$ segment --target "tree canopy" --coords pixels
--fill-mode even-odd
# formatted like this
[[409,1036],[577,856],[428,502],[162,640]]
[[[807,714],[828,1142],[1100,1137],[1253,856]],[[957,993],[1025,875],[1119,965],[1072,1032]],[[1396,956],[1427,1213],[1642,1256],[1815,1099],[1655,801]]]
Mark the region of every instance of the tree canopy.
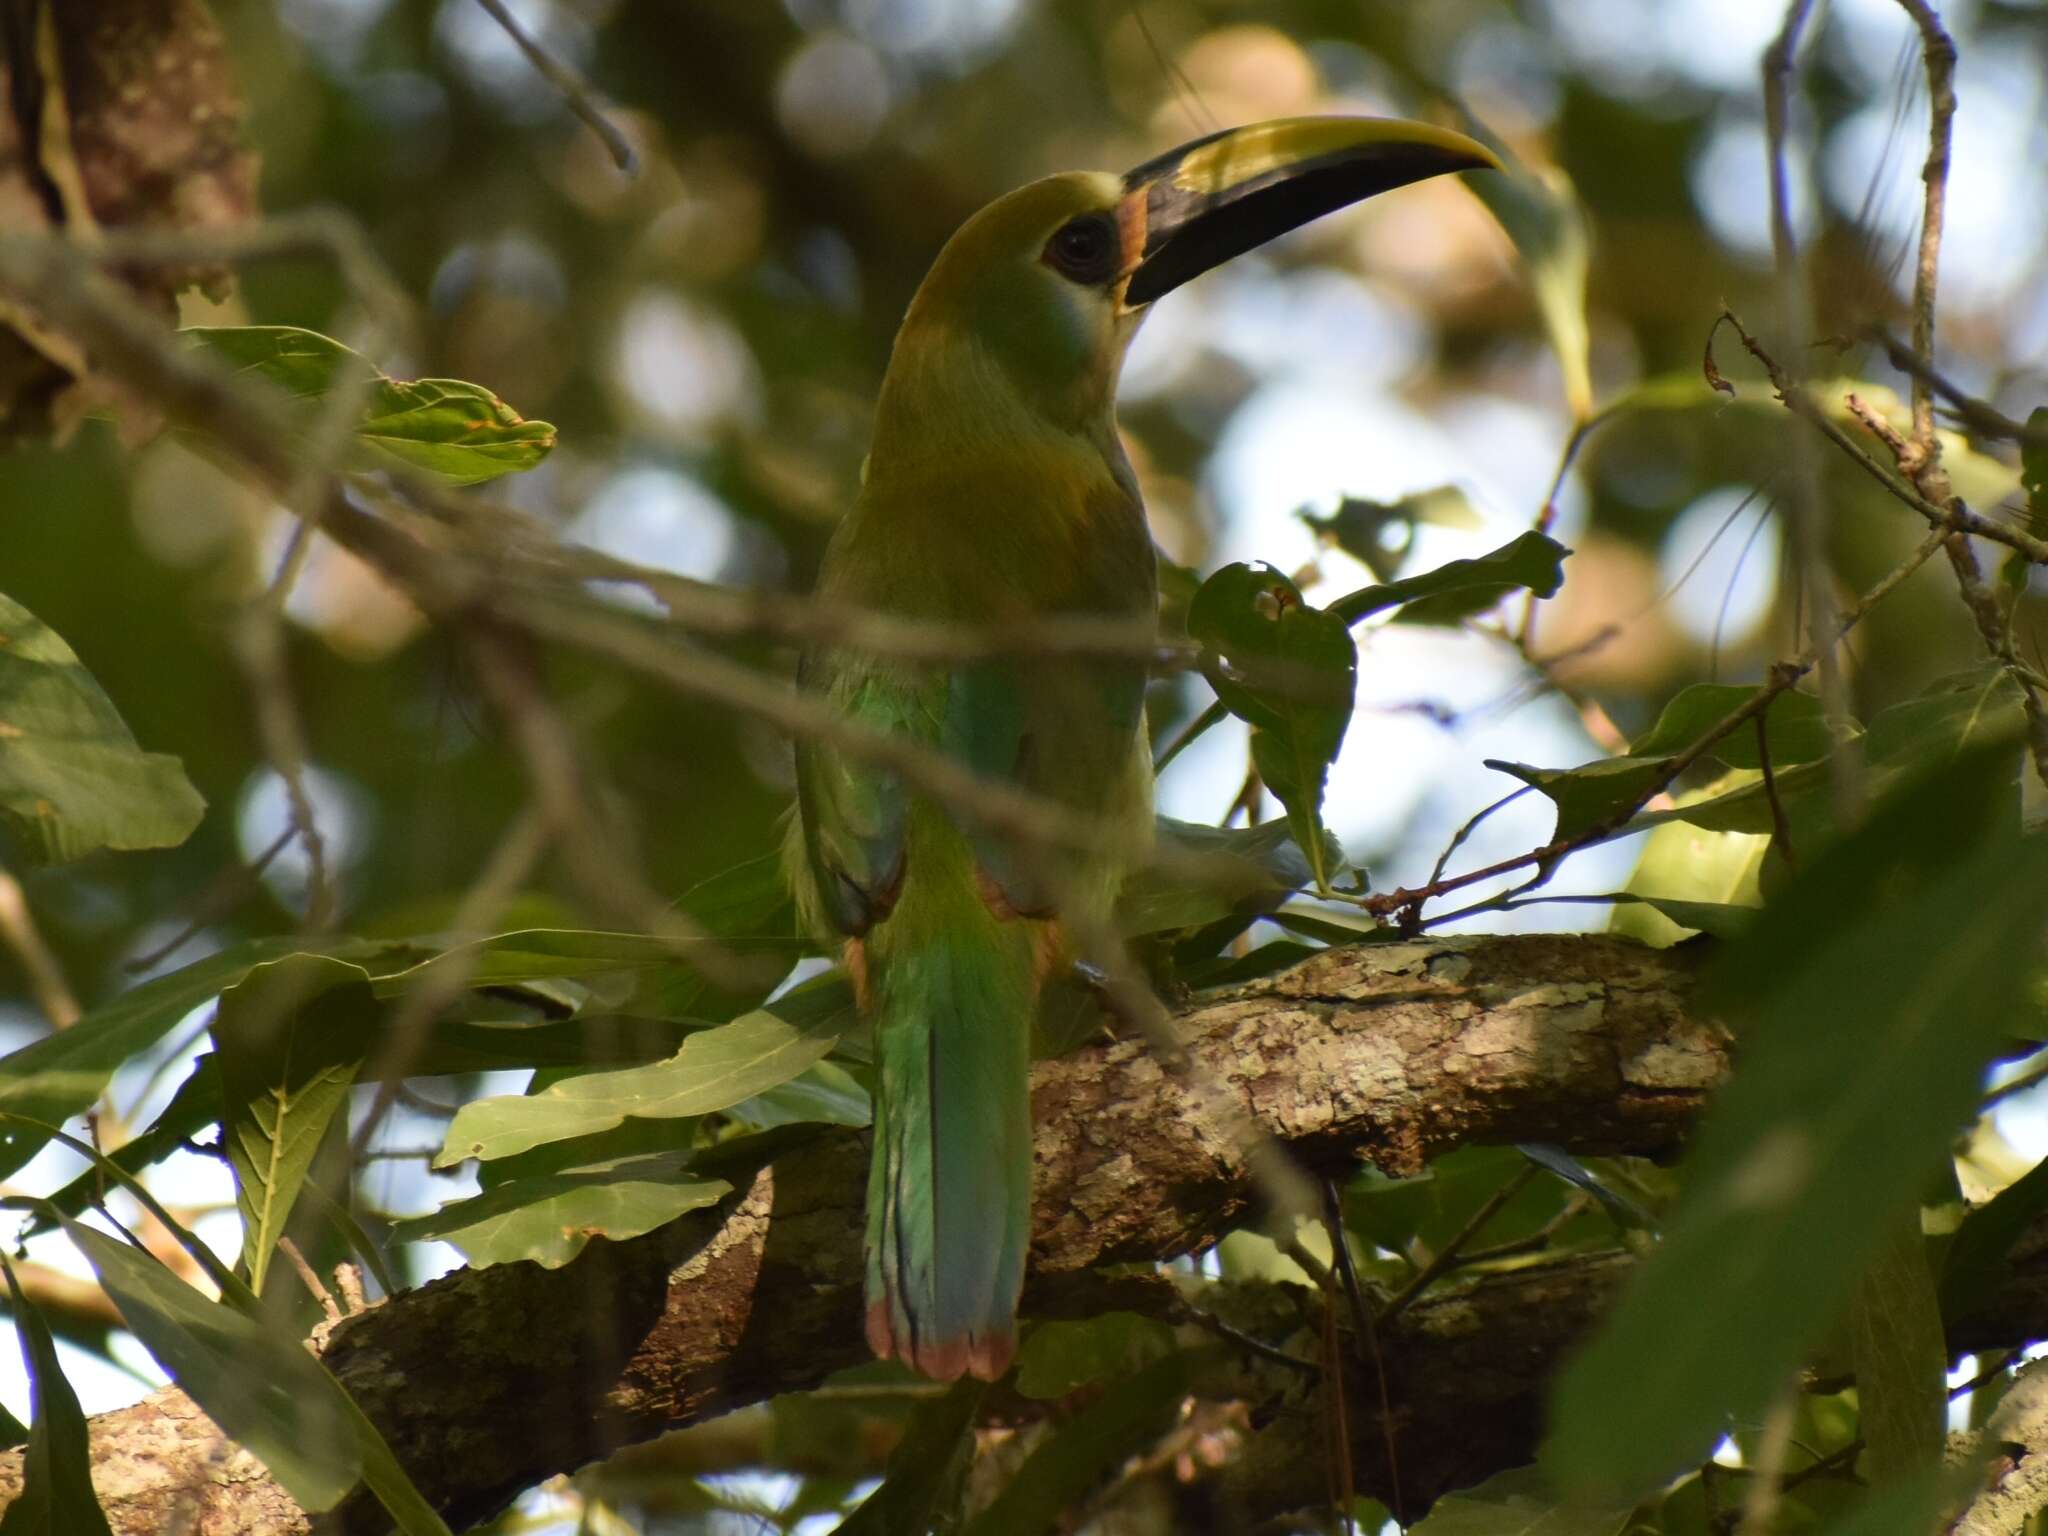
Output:
[[[2048,1076],[2048,664],[2041,641],[2048,544],[2048,24],[2028,0],[1396,4],[1205,0],[436,0],[29,0],[0,8],[0,1229],[19,1373],[0,1367],[0,1531],[1260,1531],[2020,1533],[2048,1507],[2041,1079]],[[1009,847],[1086,846],[1088,819],[842,716],[793,672],[804,645],[860,648],[920,666],[1143,659],[1161,813],[1156,854],[1124,887],[1104,976],[1055,985],[1035,1034],[1036,1206],[1020,1357],[1002,1382],[940,1386],[866,1357],[858,1297],[872,1046],[839,959],[800,930],[777,862],[798,740],[877,765]],[[1036,175],[1128,167],[1216,127],[1312,113],[1408,116],[1478,136],[1506,169],[1410,186],[1313,224],[1160,300],[1125,366],[1119,419],[1162,559],[1158,622],[941,628],[812,598],[824,545],[854,497],[894,329],[939,246],[981,204]]]

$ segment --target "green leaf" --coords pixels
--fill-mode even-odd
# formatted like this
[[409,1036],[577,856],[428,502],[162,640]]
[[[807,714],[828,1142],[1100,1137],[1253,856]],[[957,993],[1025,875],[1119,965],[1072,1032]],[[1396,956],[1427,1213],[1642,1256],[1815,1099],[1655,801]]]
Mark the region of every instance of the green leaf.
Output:
[[1401,621],[1450,625],[1492,606],[1512,591],[1526,588],[1544,599],[1555,595],[1563,580],[1562,561],[1572,552],[1549,536],[1531,531],[1480,558],[1452,561],[1423,574],[1390,583],[1359,589],[1332,603],[1327,611],[1352,624],[1385,609],[1402,607]]
[[1446,1494],[1435,1503],[1428,1516],[1411,1528],[1411,1536],[1612,1536],[1626,1528],[1634,1507],[1632,1503],[1579,1501],[1558,1494],[1538,1467],[1526,1466],[1498,1473],[1475,1487]]
[[973,1456],[973,1422],[986,1390],[986,1384],[967,1378],[917,1407],[889,1460],[883,1481],[837,1529],[834,1536],[901,1536],[933,1529],[935,1515],[955,1500]]
[[740,1102],[727,1111],[731,1118],[762,1129],[789,1124],[810,1123],[863,1127],[872,1121],[872,1102],[868,1091],[847,1071],[830,1060],[818,1062],[786,1082]]
[[[296,936],[247,941],[136,987],[85,1015],[69,1029],[53,1034],[0,1058],[0,1112],[54,1126],[92,1106],[120,1064],[156,1043],[192,1011],[245,978],[254,966],[300,952],[316,952],[372,967],[377,956],[417,955],[406,943],[344,939],[315,944]],[[0,1126],[0,1177],[19,1169],[48,1139],[39,1130],[10,1121]]]
[[[1373,1244],[1396,1254],[1408,1255],[1419,1241],[1426,1258],[1442,1250],[1502,1188],[1523,1174],[1530,1159],[1513,1147],[1466,1147],[1436,1157],[1422,1175],[1395,1180],[1369,1168],[1347,1182],[1340,1200],[1345,1226]],[[1509,1241],[1538,1232],[1565,1207],[1572,1191],[1558,1180],[1540,1177],[1527,1183],[1489,1220],[1476,1246]]]
[[380,457],[464,486],[535,467],[555,446],[556,428],[545,422],[524,420],[498,397],[478,385],[448,379],[396,380],[372,369],[353,351],[325,335],[291,326],[191,327],[180,333],[240,374],[258,376],[281,388],[297,403],[311,409],[333,392],[348,370],[362,369],[369,373],[369,386],[353,437],[374,461]]
[[[1653,728],[1631,744],[1630,755],[1637,758],[1664,757],[1684,752],[1755,695],[1755,686],[1699,684],[1685,688],[1668,703]],[[1819,699],[1790,689],[1778,695],[1764,711],[1772,764],[1777,769],[1826,758],[1832,743]],[[1708,753],[1731,768],[1761,768],[1755,724],[1752,720],[1715,744]]]
[[[1192,874],[1146,866],[1126,879],[1118,897],[1117,918],[1120,931],[1130,937],[1159,933],[1184,933],[1233,916],[1251,917],[1271,912],[1291,895],[1314,882],[1315,874],[1288,821],[1272,821],[1248,828],[1213,828],[1159,817],[1156,828],[1157,842],[1181,852],[1207,856],[1214,862]],[[1324,835],[1324,864],[1334,872],[1342,870],[1343,855],[1334,838]]]
[[12,1299],[13,1318],[31,1387],[32,1421],[23,1455],[21,1488],[0,1519],[0,1536],[112,1536],[91,1481],[91,1457],[86,1420],[76,1396],[63,1373],[54,1338],[41,1312],[24,1295],[13,1265],[5,1252],[0,1250],[0,1262]]
[[1191,1360],[1207,1352],[1182,1351],[1161,1358],[1108,1387],[1097,1401],[1039,1443],[1007,1486],[966,1528],[966,1536],[1033,1536],[1055,1530],[1064,1514],[1129,1457],[1153,1443],[1177,1418],[1191,1375]]
[[102,849],[128,850],[173,847],[185,841],[201,819],[205,804],[175,757],[142,751],[111,701],[62,638],[14,601],[0,594],[0,826],[12,831],[24,858],[32,864],[59,863]]
[[2048,907],[2048,842],[2014,836],[1997,789],[2013,768],[2003,749],[1980,753],[1887,799],[1859,832],[1812,861],[1745,937],[1728,948],[1702,1005],[1746,1026],[1740,1066],[1699,1129],[1681,1204],[1604,1329],[1563,1375],[1553,1407],[1555,1465],[1573,1488],[1635,1491],[1702,1457],[1729,1418],[1755,1415],[1835,1316],[1904,1192],[1915,1190],[1974,1107],[1983,1066],[1999,1045],[2030,973],[2041,911]]
[[[2000,664],[1987,665],[1939,679],[1919,696],[1882,710],[1870,720],[1861,746],[1872,793],[1881,794],[1913,774],[1956,759],[1981,746],[2018,741],[2025,727],[2021,690]],[[1759,777],[1744,777],[1724,792],[1680,803],[1675,808],[1636,815],[1623,831],[1630,833],[1679,820],[1709,830],[1769,835],[1774,829],[1769,800]],[[1798,765],[1775,776],[1780,803],[1793,828],[1795,845],[1803,857],[1833,832],[1832,789],[1828,766],[1823,762]]]
[[[220,1085],[213,1052],[202,1054],[161,1112],[147,1128],[107,1156],[108,1163],[132,1176],[182,1150],[186,1141],[220,1120],[222,1114]],[[106,1180],[97,1167],[91,1165],[47,1199],[38,1201],[20,1237],[24,1240],[57,1226],[56,1214],[78,1215],[103,1197]]]
[[725,1109],[787,1081],[823,1058],[854,1021],[850,1010],[835,1010],[799,1025],[759,1009],[727,1024],[692,1035],[672,1058],[654,1065],[613,1072],[597,1072],[561,1080],[537,1095],[486,1098],[465,1105],[453,1121],[435,1166],[447,1166],[471,1158],[488,1160],[512,1155],[546,1143],[608,1129],[629,1117],[669,1119]]
[[2021,481],[2029,496],[2028,530],[2037,537],[2048,537],[2048,406],[2036,407],[2029,416],[2021,446],[2022,460]]
[[1758,915],[1758,908],[1739,904],[1703,901],[1645,895],[1633,892],[1617,892],[1603,898],[1619,904],[1645,905],[1681,927],[1707,933],[1717,938],[1732,939],[1746,932]]
[[2022,1232],[2048,1205],[2048,1160],[2042,1161],[1984,1205],[1969,1212],[1947,1245],[1940,1279],[1939,1296],[1943,1317],[1954,1323],[1984,1308],[2012,1272],[2012,1250]]
[[[296,955],[322,956],[364,967],[379,998],[397,995],[416,983],[427,966],[446,962],[444,952],[421,940],[344,938],[321,940],[284,936],[246,941],[140,985],[88,1013],[68,1030],[53,1034],[0,1058],[0,1112],[55,1125],[91,1107],[121,1064],[156,1043],[192,1011],[245,980],[255,967]],[[704,1001],[705,989],[688,967],[677,964],[672,946],[642,935],[560,930],[518,930],[473,945],[472,986],[502,985],[542,978],[637,972],[662,978],[665,987]],[[0,1126],[0,1178],[19,1168],[45,1144],[40,1131],[8,1121]],[[488,1043],[451,1026],[451,1037],[472,1044]],[[763,941],[765,954],[790,941]],[[473,1070],[473,1064],[459,1062],[442,1070]]]
[[1297,845],[1306,853],[1319,890],[1326,890],[1335,869],[1328,859],[1320,810],[1328,768],[1340,748],[1351,717],[1355,693],[1356,646],[1346,623],[1334,614],[1307,606],[1293,583],[1274,568],[1231,564],[1208,579],[1195,596],[1188,617],[1189,635],[1221,659],[1208,675],[1224,705],[1250,724],[1252,758],[1266,786],[1285,805]]
[[476,1267],[529,1259],[551,1269],[567,1264],[594,1236],[622,1240],[655,1230],[689,1211],[713,1204],[732,1190],[725,1180],[690,1180],[690,1153],[675,1151],[619,1158],[495,1185],[477,1196],[453,1202],[431,1214],[395,1223],[392,1236],[404,1242],[440,1238],[459,1248]]
[[1110,1378],[1121,1378],[1175,1351],[1174,1331],[1163,1322],[1128,1311],[1112,1311],[1081,1320],[1043,1322],[1029,1330],[1017,1357],[1014,1389],[1024,1397],[1045,1400],[1061,1398],[1081,1387]]
[[68,1218],[64,1230],[89,1261],[132,1332],[227,1436],[256,1455],[301,1506],[313,1514],[333,1507],[352,1489],[361,1472],[361,1457],[334,1398],[338,1389],[313,1355],[255,1318],[204,1296],[147,1253]]
[[252,1290],[261,1294],[269,1265],[319,1147],[337,1112],[343,1109],[375,1035],[380,1011],[363,968],[326,957],[297,955],[256,967],[241,983],[223,992],[212,1028],[223,1103],[223,1141],[237,1184],[237,1203],[243,1225],[242,1261]]
[[1888,1218],[1875,1251],[1856,1280],[1848,1315],[1849,1355],[1855,1375],[1865,1476],[1878,1485],[1890,1483],[1936,1465],[1942,1451],[1948,1400],[1946,1382],[1948,1355],[1917,1204]]
[[1504,760],[1486,759],[1483,765],[1510,775],[1537,789],[1558,807],[1553,840],[1576,838],[1615,820],[1652,793],[1669,772],[1671,759],[1624,756],[1599,759],[1569,770],[1545,769]]

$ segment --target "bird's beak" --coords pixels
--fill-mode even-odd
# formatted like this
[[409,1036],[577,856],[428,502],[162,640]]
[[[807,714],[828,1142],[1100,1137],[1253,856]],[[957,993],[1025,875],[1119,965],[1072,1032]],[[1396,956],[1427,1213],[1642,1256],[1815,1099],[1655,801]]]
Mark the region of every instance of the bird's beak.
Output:
[[1254,124],[1201,137],[1128,172],[1119,217],[1128,272],[1123,305],[1139,308],[1213,267],[1324,214],[1378,193],[1441,174],[1478,168],[1503,169],[1498,157],[1478,141],[1455,132],[1408,120],[1306,116]]

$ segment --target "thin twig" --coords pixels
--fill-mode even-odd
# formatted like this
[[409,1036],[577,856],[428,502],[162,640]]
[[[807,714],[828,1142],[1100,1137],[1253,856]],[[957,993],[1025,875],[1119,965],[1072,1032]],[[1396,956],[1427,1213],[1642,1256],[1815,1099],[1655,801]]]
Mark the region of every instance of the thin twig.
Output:
[[471,656],[486,694],[505,718],[528,775],[546,831],[580,887],[594,903],[662,940],[690,965],[721,986],[738,989],[774,979],[760,974],[761,967],[734,954],[690,917],[664,900],[646,881],[635,858],[603,818],[581,762],[575,736],[542,689],[531,665],[515,657],[503,634],[476,627],[472,633]]
[[530,807],[517,816],[494,853],[463,896],[452,921],[449,947],[437,962],[423,969],[394,1011],[382,1048],[360,1080],[378,1083],[375,1095],[350,1143],[351,1157],[363,1158],[390,1109],[404,1091],[404,1081],[423,1052],[434,1020],[467,986],[482,956],[481,945],[466,941],[484,938],[545,848],[547,827],[541,813]]
[[304,1257],[295,1241],[288,1236],[280,1236],[278,1245],[310,1294],[319,1302],[328,1322],[338,1322],[343,1315],[341,1308],[327,1287]]
[[[1762,63],[1775,286],[1775,316],[1782,343],[1796,359],[1812,331],[1811,305],[1793,226],[1787,161],[1793,80],[1801,41],[1813,9],[1813,0],[1790,0],[1782,27],[1765,52]],[[1800,581],[1800,599],[1807,623],[1806,639],[1833,633],[1836,597],[1828,557],[1826,513],[1817,454],[1811,441],[1794,427],[1786,433],[1789,481],[1786,501]],[[1843,822],[1853,822],[1860,812],[1863,790],[1862,753],[1848,729],[1850,715],[1846,681],[1831,645],[1819,655],[1817,688],[1833,745],[1827,761]]]
[[1796,867],[1796,857],[1792,841],[1790,823],[1781,800],[1770,754],[1766,714],[1758,714],[1755,723],[1761,781],[1772,818],[1772,842],[1789,866]]
[[1759,1443],[1750,1469],[1753,1474],[1747,1486],[1736,1536],[1769,1536],[1783,1489],[1783,1470],[1795,1426],[1798,1394],[1790,1389],[1780,1395],[1767,1412],[1759,1437]]
[[68,1029],[82,1013],[54,953],[50,950],[35,923],[20,882],[9,872],[0,868],[0,937],[15,954],[42,1011],[54,1030]]
[[1335,1181],[1325,1174],[1321,1182],[1324,1224],[1332,1247],[1334,1267],[1351,1310],[1359,1341],[1365,1346],[1376,1384],[1383,1444],[1388,1463],[1389,1508],[1399,1512],[1403,1507],[1398,1455],[1393,1426],[1391,1392],[1378,1336],[1379,1319],[1365,1297],[1352,1256]]
[[545,49],[540,42],[525,30],[502,0],[478,0],[484,8],[507,33],[537,72],[561,93],[567,106],[601,141],[620,171],[631,174],[637,164],[632,145],[597,105],[587,83],[576,72]]
[[1518,1173],[1503,1184],[1477,1209],[1464,1225],[1385,1306],[1380,1313],[1380,1322],[1391,1322],[1415,1300],[1425,1288],[1453,1266],[1462,1250],[1506,1205],[1528,1185],[1540,1170],[1535,1163],[1525,1163]]
[[220,872],[192,905],[192,917],[172,937],[153,949],[125,963],[123,969],[130,974],[138,974],[152,969],[204,930],[207,925],[230,910],[255,888],[263,872],[299,834],[296,826],[287,825],[257,857],[246,865],[238,863],[228,866]]
[[1212,1313],[1191,1304],[1184,1304],[1169,1313],[1169,1320],[1198,1327],[1253,1355],[1288,1367],[1313,1377],[1322,1374],[1322,1366],[1317,1362],[1303,1359],[1238,1328]]
[[[1518,856],[1414,889],[1402,888],[1364,898],[1355,903],[1363,910],[1382,917],[1408,908],[1418,910],[1423,902],[1518,869],[1537,865],[1539,883],[1565,855],[1620,834],[1639,811],[1723,739],[1762,714],[1775,699],[1812,671],[1824,646],[1815,643],[1793,659],[1774,664],[1765,683],[1687,749],[1671,758],[1630,804],[1591,827]],[[1837,644],[1882,600],[1940,550],[1949,530],[1937,527],[1909,555],[1841,613],[1826,646]]]

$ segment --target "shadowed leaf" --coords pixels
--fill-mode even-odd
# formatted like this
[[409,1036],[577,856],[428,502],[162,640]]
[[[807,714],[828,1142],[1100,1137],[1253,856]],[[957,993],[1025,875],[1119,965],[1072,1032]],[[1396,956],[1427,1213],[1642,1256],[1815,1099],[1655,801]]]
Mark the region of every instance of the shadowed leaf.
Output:
[[1209,677],[1224,705],[1251,726],[1251,756],[1264,784],[1285,806],[1296,844],[1306,853],[1318,888],[1326,890],[1335,870],[1328,857],[1321,808],[1328,768],[1340,748],[1351,718],[1356,680],[1356,645],[1343,618],[1305,605],[1295,585],[1274,568],[1232,564],[1209,578],[1196,595],[1188,615],[1189,635],[1220,658]]
[[1886,802],[1856,835],[1822,854],[1723,956],[1707,1006],[1745,1025],[1741,1066],[1700,1127],[1681,1204],[1605,1329],[1565,1372],[1554,1400],[1554,1465],[1572,1487],[1631,1493],[1702,1457],[1730,1416],[1755,1415],[1838,1312],[1880,1233],[1974,1107],[1980,1075],[2032,970],[2040,913],[2048,903],[2048,843],[2014,837],[1997,786],[2012,773],[2007,752],[1981,752]]
[[110,700],[62,638],[16,602],[0,594],[0,826],[9,830],[27,863],[46,864],[67,861],[101,849],[130,850],[181,845],[201,820],[205,805],[176,757],[143,751]]
[[1388,608],[1403,607],[1403,622],[1451,624],[1491,607],[1511,591],[1525,588],[1544,598],[1554,596],[1563,581],[1562,563],[1571,551],[1543,533],[1528,532],[1484,556],[1450,562],[1422,574],[1391,583],[1359,589],[1332,603],[1329,610],[1350,625]]
[[12,1299],[12,1322],[19,1338],[31,1390],[32,1420],[23,1454],[21,1487],[0,1520],[0,1536],[112,1536],[91,1481],[91,1456],[85,1416],[61,1366],[53,1336],[39,1309],[24,1296],[12,1262],[0,1251],[0,1262]]

